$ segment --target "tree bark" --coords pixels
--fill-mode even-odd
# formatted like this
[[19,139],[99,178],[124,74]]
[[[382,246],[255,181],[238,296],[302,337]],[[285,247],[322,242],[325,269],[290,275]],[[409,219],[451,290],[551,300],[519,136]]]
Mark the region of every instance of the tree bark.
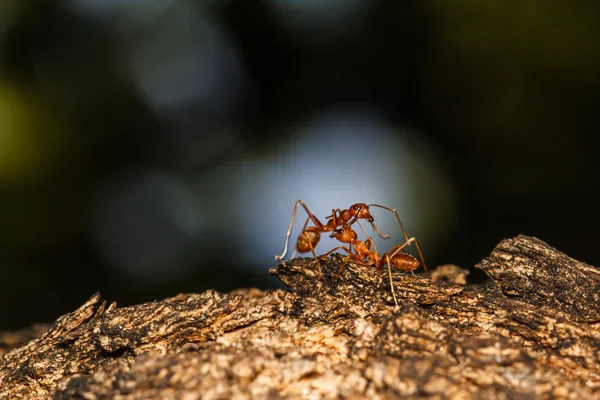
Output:
[[447,264],[426,275],[393,273],[393,283],[400,306],[395,307],[386,269],[346,264],[337,280],[333,279],[344,262],[343,255],[321,258],[322,275],[311,258],[290,260],[269,271],[283,281],[291,290],[244,289],[228,293],[210,292],[182,295],[160,301],[120,308],[114,303],[109,305],[96,294],[75,311],[59,318],[52,326],[41,326],[0,336],[0,398],[113,399],[348,398],[368,399],[413,398],[464,399],[548,398],[600,399],[600,270],[566,256],[538,239],[523,236],[504,240],[478,266],[491,280],[477,287],[465,287],[467,271]]

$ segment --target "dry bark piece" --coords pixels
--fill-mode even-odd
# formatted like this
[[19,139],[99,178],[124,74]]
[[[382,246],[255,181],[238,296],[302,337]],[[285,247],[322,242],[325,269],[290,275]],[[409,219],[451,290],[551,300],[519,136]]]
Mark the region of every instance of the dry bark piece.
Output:
[[[323,273],[319,280],[313,259],[293,259],[270,271],[289,286],[290,291],[245,289],[226,294],[210,291],[201,294],[181,295],[161,301],[119,308],[95,295],[77,310],[60,318],[45,334],[0,356],[0,398],[112,398],[119,399],[340,398],[379,399],[390,398],[570,398],[575,399],[600,398],[600,333],[598,293],[598,270],[570,258],[535,238],[521,236],[501,242],[486,260],[477,265],[487,273],[492,282],[473,289],[464,286],[465,270],[446,266],[432,272],[432,278],[394,273],[394,284],[401,308],[394,307],[386,270],[346,264],[338,280],[333,280],[343,262],[343,257],[322,258]],[[31,332],[2,335],[16,345],[31,337]]]
[[593,267],[573,259],[555,249],[538,239],[520,236],[516,238],[503,240],[489,257],[481,262],[477,267],[483,270],[503,293],[507,296],[519,299],[533,305],[554,307],[569,315],[569,318],[580,321],[595,322],[600,321],[600,271]]
[[455,284],[460,285],[467,285],[467,277],[470,273],[470,271],[461,268],[455,265],[451,264],[446,264],[437,267],[431,274],[431,280],[434,282],[446,282]]

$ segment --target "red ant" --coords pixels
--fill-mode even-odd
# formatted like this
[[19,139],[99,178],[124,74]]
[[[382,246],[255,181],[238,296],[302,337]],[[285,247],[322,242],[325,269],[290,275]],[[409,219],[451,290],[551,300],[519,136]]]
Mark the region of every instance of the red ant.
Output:
[[[335,231],[330,235],[343,243],[349,243],[355,249],[355,254],[352,254],[350,250],[343,246],[337,246],[323,255],[325,256],[339,249],[346,251],[348,254],[334,279],[334,281],[328,290],[331,290],[335,282],[339,277],[345,265],[349,260],[353,263],[366,266],[373,265],[380,269],[387,262],[391,291],[397,308],[398,304],[394,289],[391,272],[391,264],[396,269],[406,272],[413,272],[420,264],[418,260],[413,256],[403,251],[405,247],[414,242],[419,250],[424,269],[427,270],[426,266],[421,253],[416,238],[410,238],[403,244],[396,246],[386,253],[380,256],[373,240],[367,233],[358,220],[359,227],[360,225],[368,239],[365,242],[357,240],[357,233],[346,224],[340,229]],[[373,245],[374,251],[371,250],[371,245]]]
[[[374,204],[356,203],[346,210],[337,209],[333,210],[331,216],[327,216],[328,221],[326,225],[319,221],[302,200],[298,200],[295,205],[290,222],[286,237],[285,245],[283,253],[275,258],[277,260],[284,258],[287,253],[289,242],[298,205],[302,205],[308,215],[302,230],[298,238],[295,250],[301,253],[312,252],[318,264],[319,263],[314,249],[319,242],[321,232],[330,232],[335,230],[339,227],[346,225],[350,226],[359,219],[366,219],[381,238],[390,238],[387,234],[383,235],[374,223],[374,219],[369,210],[369,207],[373,206],[382,208],[394,213],[402,231],[406,242],[413,243],[409,239],[399,216],[396,210],[379,204]],[[425,268],[426,267],[418,241],[413,238],[422,262]],[[306,228],[310,219],[316,226]],[[350,245],[348,250],[353,250]]]
[[[363,203],[356,203],[346,210],[332,209],[332,214],[326,218],[330,220],[324,225],[308,208],[302,200],[298,200],[295,205],[287,232],[284,250],[282,254],[274,257],[277,260],[282,259],[286,255],[296,213],[299,205],[302,205],[308,215],[302,230],[298,238],[294,253],[297,251],[301,253],[305,253],[311,251],[320,268],[319,261],[314,250],[320,240],[320,232],[332,232],[341,226],[350,226],[359,219],[366,219],[377,233],[383,238],[387,238],[390,236],[382,234],[374,223],[374,219],[369,211],[369,206]],[[316,226],[306,228],[310,219]],[[379,205],[373,205],[378,207],[387,208]]]

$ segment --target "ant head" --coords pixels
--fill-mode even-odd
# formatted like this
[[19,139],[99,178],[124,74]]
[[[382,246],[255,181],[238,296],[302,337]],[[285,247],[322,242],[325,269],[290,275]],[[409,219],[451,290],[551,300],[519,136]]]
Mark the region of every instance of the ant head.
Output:
[[351,243],[357,239],[357,235],[356,232],[349,227],[348,226],[344,226],[343,228],[338,230],[334,230],[330,236],[331,237],[336,239],[344,243]]
[[351,206],[349,211],[352,216],[358,219],[364,219],[368,221],[369,222],[373,222],[374,220],[369,211],[369,208],[366,204],[362,203],[358,203]]

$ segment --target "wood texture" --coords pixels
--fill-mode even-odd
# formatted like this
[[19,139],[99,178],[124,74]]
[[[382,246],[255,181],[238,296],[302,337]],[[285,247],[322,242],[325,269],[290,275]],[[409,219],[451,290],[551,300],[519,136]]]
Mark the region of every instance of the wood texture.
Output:
[[51,326],[0,335],[0,398],[113,399],[348,398],[367,399],[412,398],[467,399],[546,398],[600,399],[600,270],[567,257],[538,239],[521,236],[503,241],[478,265],[491,279],[479,287],[465,287],[468,272],[452,265],[441,266],[429,276],[394,273],[394,283],[401,306],[396,308],[391,295],[386,270],[347,264],[336,282],[331,281],[344,261],[340,255],[322,259],[323,273],[319,280],[313,259],[296,259],[282,263],[269,272],[285,282],[290,290],[262,291],[250,288],[225,294],[213,291],[184,295],[136,306],[118,308],[114,303],[109,305],[96,294],[74,312],[61,317]]

